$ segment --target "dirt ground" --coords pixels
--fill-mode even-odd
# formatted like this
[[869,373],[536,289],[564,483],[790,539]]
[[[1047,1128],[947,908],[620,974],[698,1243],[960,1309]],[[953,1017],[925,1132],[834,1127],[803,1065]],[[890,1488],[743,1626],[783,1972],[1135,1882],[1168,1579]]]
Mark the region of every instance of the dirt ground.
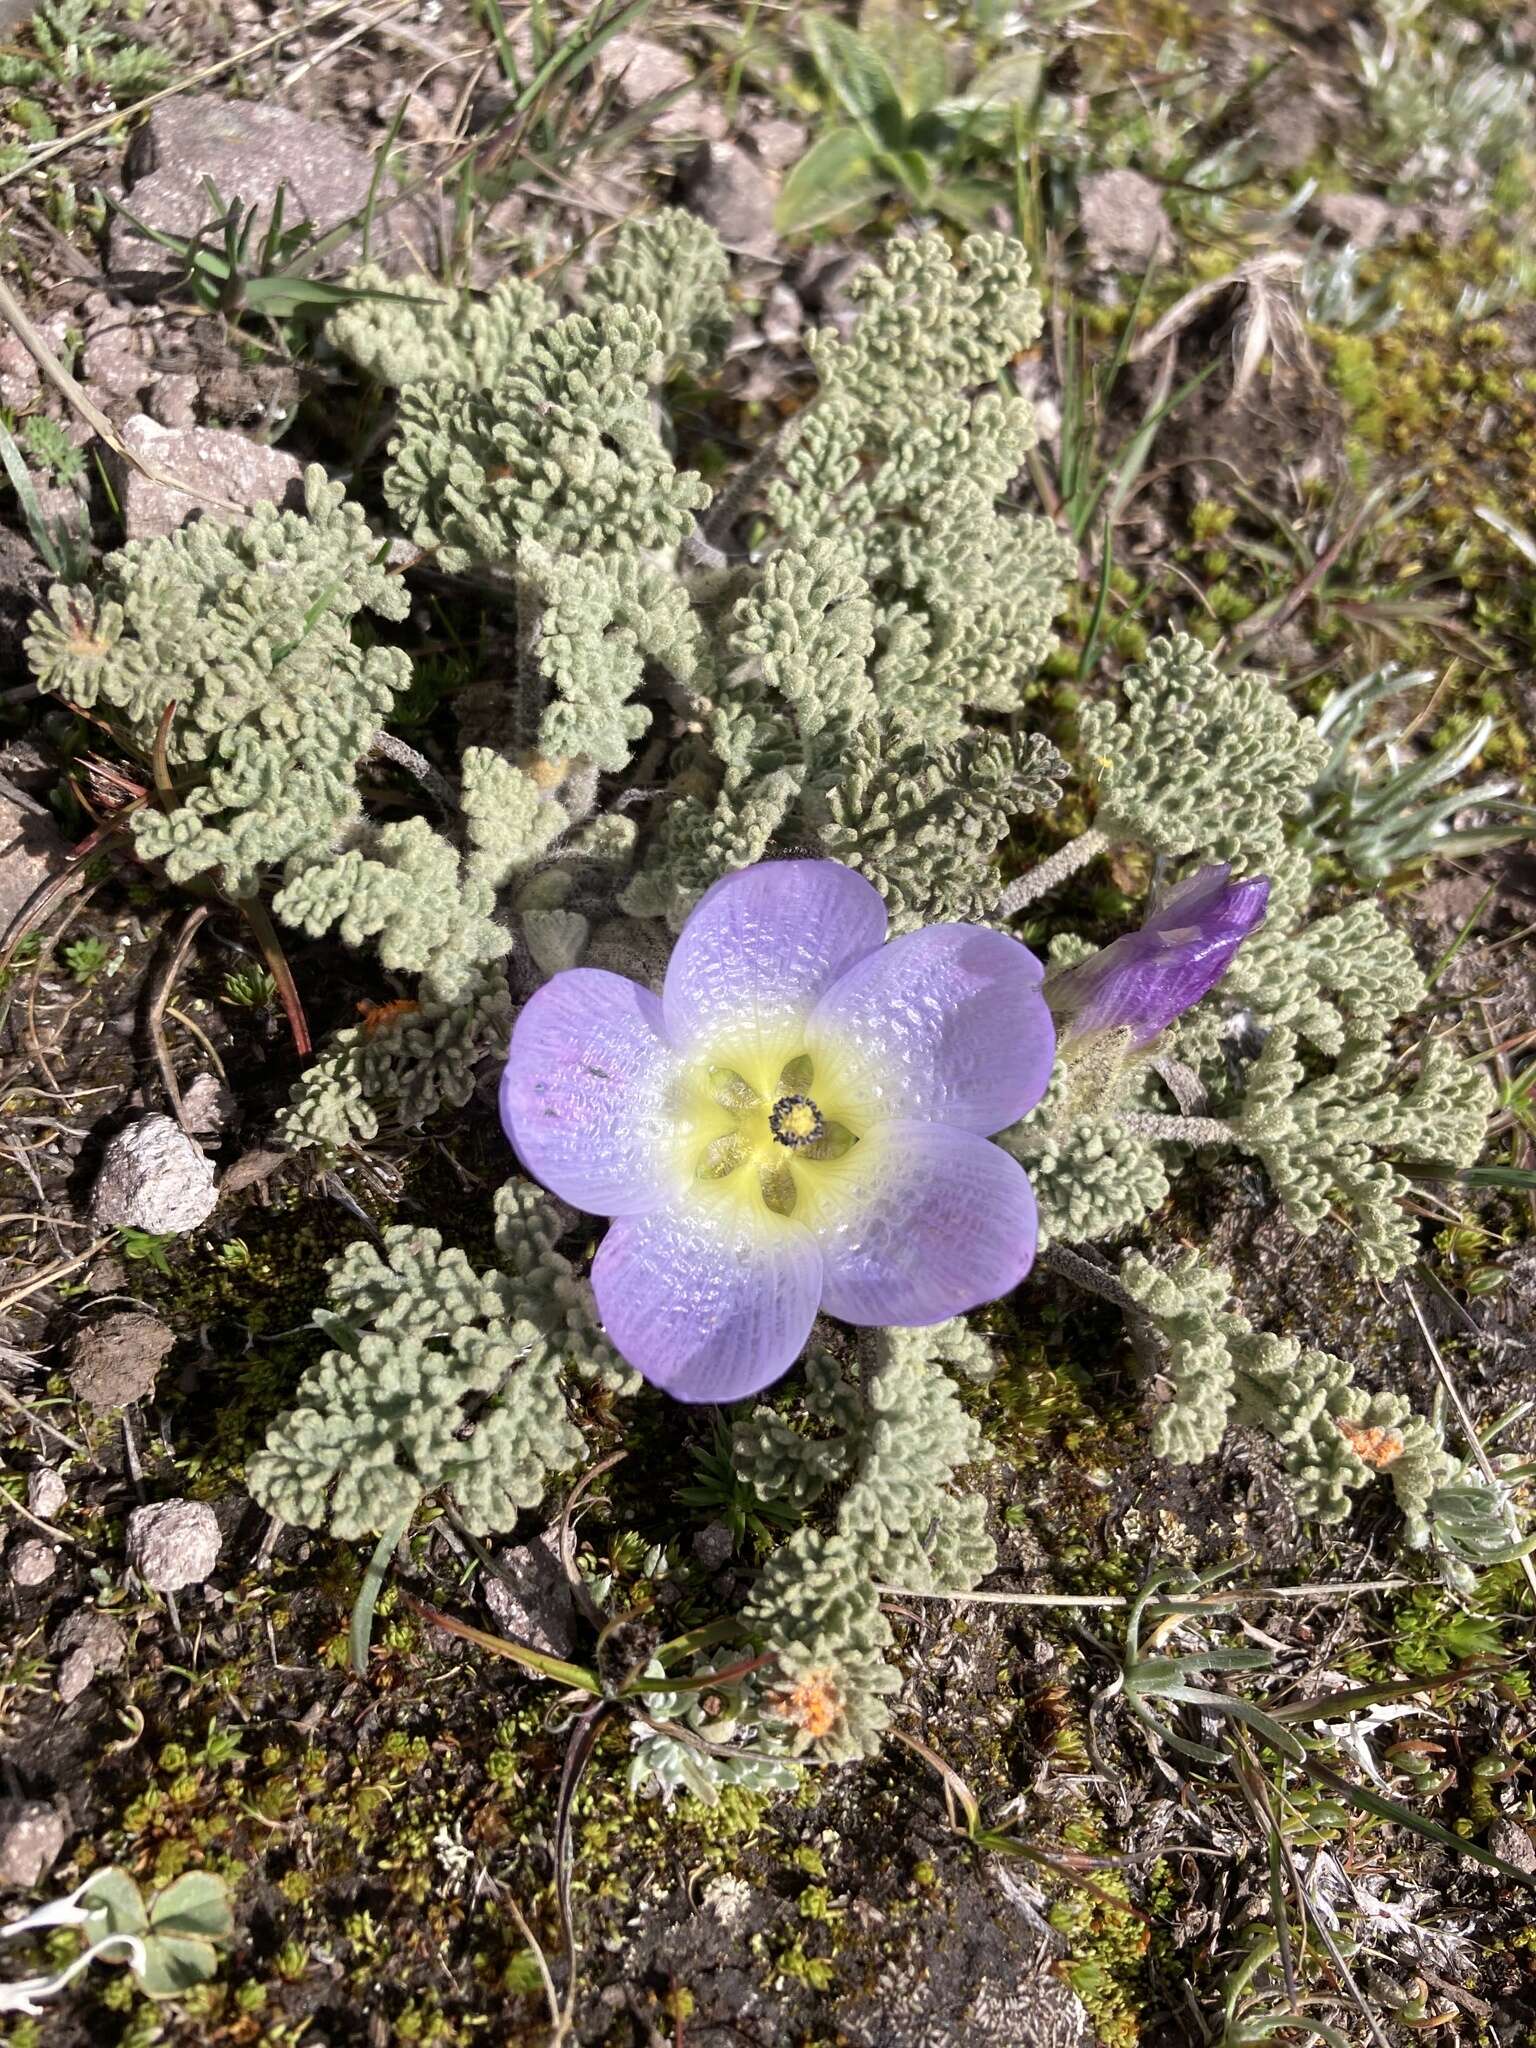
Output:
[[[192,1870],[226,1880],[234,1921],[213,1980],[162,2001],[104,1962],[35,2016],[0,2019],[13,2048],[201,2043],[333,2048],[551,2040],[543,1962],[574,1999],[567,2039],[617,2048],[1057,2048],[1057,2044],[1536,2043],[1536,1951],[1526,1876],[1536,1872],[1531,1580],[1515,1561],[1452,1593],[1424,1559],[1404,1565],[1384,1488],[1327,1531],[1300,1521],[1269,1441],[1237,1429],[1206,1465],[1170,1470],[1150,1453],[1151,1399],[1115,1313],[1042,1275],[982,1316],[1008,1363],[967,1399],[999,1457],[987,1480],[1002,1562],[989,1590],[1123,1603],[1157,1570],[1235,1566],[1250,1584],[1324,1589],[1220,1609],[1202,1640],[1266,1655],[1230,1684],[1269,1707],[1365,1689],[1371,1701],[1310,1731],[1322,1766],[1406,1801],[1441,1833],[1417,1833],[1304,1777],[1209,1769],[1151,1738],[1123,1701],[1124,1607],[892,1601],[906,1683],[895,1741],[876,1762],[813,1771],[803,1794],[643,1799],[627,1787],[632,1727],[606,1712],[569,1817],[559,1797],[578,1716],[556,1690],[424,1620],[410,1598],[488,1628],[485,1574],[446,1512],[421,1516],[379,1601],[366,1678],[349,1668],[348,1627],[369,1551],[271,1523],[245,1491],[244,1465],[316,1356],[327,1260],[376,1225],[424,1220],[482,1254],[506,1157],[488,1074],[467,1106],[327,1161],[276,1149],[271,1126],[304,1063],[249,926],[131,859],[120,835],[64,867],[137,785],[111,734],[32,688],[21,638],[50,577],[14,492],[0,504],[0,877],[33,934],[0,977],[0,1796],[58,1819],[43,1867],[6,1866],[5,1920],[118,1865],[149,1895]],[[1536,527],[1536,357],[1530,188],[1490,167],[1436,184],[1392,168],[1358,53],[1394,32],[1385,12],[1317,0],[1266,9],[1102,3],[1045,9],[1025,40],[1068,113],[1026,156],[1051,318],[1021,381],[1059,421],[1074,332],[1102,368],[1125,321],[1170,333],[1097,391],[1101,451],[1116,460],[1165,396],[1217,365],[1159,428],[1116,510],[1110,610],[1090,688],[1109,684],[1163,620],[1205,621],[1316,708],[1332,688],[1390,660],[1443,679],[1415,745],[1495,719],[1476,769],[1530,796],[1536,731],[1532,561],[1477,512]],[[473,278],[558,271],[635,210],[669,198],[704,212],[732,249],[736,319],[726,391],[688,423],[699,447],[735,453],[810,385],[803,324],[837,315],[848,265],[923,211],[888,194],[860,218],[775,234],[770,207],[829,114],[807,82],[798,14],[657,3],[625,18],[632,49],[518,98],[484,8],[430,0],[373,12],[154,0],[137,15],[81,12],[71,58],[11,84],[0,141],[19,151],[87,132],[46,162],[0,156],[0,275],[114,432],[144,409],[323,461],[374,504],[387,421],[310,323],[268,324],[147,276],[113,208],[165,172],[134,139],[161,112],[114,111],[107,64],[152,49],[162,84],[310,116],[367,159],[389,139],[406,183],[392,261],[444,256]],[[1362,1280],[1339,1227],[1299,1244],[1254,1166],[1203,1162],[1180,1177],[1159,1233],[1232,1264],[1246,1314],[1358,1361],[1363,1383],[1434,1403],[1442,1382],[1406,1289]],[[680,1502],[713,1442],[708,1415],[593,1393],[585,1421],[607,1469],[579,1517],[580,1558],[617,1615],[644,1604],[651,1546],[678,1562],[681,1627],[740,1604],[756,1539],[720,1551],[718,1510]],[[1339,899],[1373,886],[1439,977],[1434,1008],[1514,1088],[1532,1056],[1536,851],[1516,841],[1360,878],[1335,861]],[[1417,1298],[1455,1393],[1484,1434],[1536,1387],[1536,1196],[1517,1184],[1425,1191]],[[87,1203],[112,1136],[171,1097],[198,1097],[221,1198],[205,1226],[166,1242],[92,1226]],[[46,508],[117,546],[122,492],[89,419],[0,338],[0,403],[48,489]],[[432,681],[416,742],[452,744],[455,673],[442,607],[484,667],[507,658],[504,629],[426,575],[404,639]],[[155,1592],[129,1564],[129,1516],[167,1499],[212,1510],[217,1562],[186,1588]],[[314,1038],[399,995],[368,957],[296,939],[288,956]],[[117,1311],[155,1317],[175,1342],[137,1391],[82,1397],[76,1341]],[[1290,1996],[1280,1960],[1240,1983],[1298,1858],[1327,1872]],[[1039,721],[1067,729],[1100,562],[1092,532]],[[1536,48],[1536,13],[1467,2],[1447,15],[1515,73]],[[1150,175],[1161,217],[1084,227],[1092,179],[1129,168]],[[1383,327],[1298,282],[1308,252],[1350,249],[1353,291],[1397,308]],[[984,8],[942,14],[960,80],[1004,34]],[[8,1945],[8,1974],[62,1968],[79,1944],[69,1928]],[[536,71],[546,9],[507,8],[504,35]],[[569,1824],[575,1971],[564,1951],[554,1845]],[[78,1691],[64,1669],[89,1615],[113,1626]],[[1533,1123],[1511,1112],[1487,1156],[1528,1170]],[[1018,181],[988,158],[998,222],[1019,225]],[[1020,498],[1061,496],[1050,434]],[[1389,215],[1369,246],[1348,239],[1346,198]],[[37,31],[8,20],[4,52],[36,56]],[[1497,1449],[1531,1454],[1536,1432],[1523,1416]],[[520,1544],[559,1521],[558,1498],[516,1532]],[[975,1794],[974,1825],[934,1756]],[[1166,105],[1194,124],[1175,149]]]

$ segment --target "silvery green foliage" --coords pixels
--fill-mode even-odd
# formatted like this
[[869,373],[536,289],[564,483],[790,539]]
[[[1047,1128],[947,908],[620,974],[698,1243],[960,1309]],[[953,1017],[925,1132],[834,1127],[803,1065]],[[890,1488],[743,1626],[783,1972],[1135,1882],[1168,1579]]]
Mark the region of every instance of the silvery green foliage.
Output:
[[201,520],[167,537],[131,542],[106,558],[97,588],[55,586],[26,643],[39,686],[107,717],[146,762],[154,753],[169,706],[175,705],[163,738],[165,760],[187,794],[171,808],[145,807],[131,821],[137,848],[179,882],[210,874],[234,897],[255,893],[264,868],[324,856],[361,815],[355,766],[411,677],[407,656],[395,649],[357,644],[352,622],[366,610],[395,621],[409,610],[409,593],[387,569],[359,508],[315,465],[306,473],[304,514],[259,505],[240,529]]
[[1269,680],[1261,675],[1224,673],[1197,640],[1179,634],[1153,642],[1144,659],[1123,681],[1124,711],[1105,700],[1086,707],[1080,717],[1081,754],[1100,788],[1097,829],[1113,843],[1134,843],[1173,857],[1202,853],[1241,860],[1251,872],[1282,843],[1283,819],[1302,811],[1307,791],[1327,759],[1327,744]]
[[507,952],[513,937],[495,918],[497,893],[520,868],[534,861],[568,820],[559,805],[545,800],[524,772],[487,748],[468,748],[463,758],[461,804],[468,846],[463,852],[420,816],[367,829],[358,842],[324,862],[290,860],[273,906],[280,918],[316,938],[334,928],[351,947],[371,942],[387,970],[421,975],[427,995],[449,1006],[463,1001],[481,969]]
[[337,310],[326,323],[326,339],[360,369],[381,384],[397,389],[421,381],[452,383],[471,389],[488,389],[517,362],[533,332],[557,318],[557,308],[538,286],[518,279],[500,279],[482,294],[421,277],[391,278],[380,266],[368,264],[356,267],[344,280],[349,286],[388,296],[356,301]]
[[[680,1790],[709,1807],[717,1806],[721,1789],[730,1786],[753,1792],[776,1793],[797,1790],[803,1771],[785,1756],[728,1752],[732,1742],[757,1745],[759,1730],[743,1685],[712,1687],[708,1696],[696,1691],[668,1690],[665,1669],[653,1661],[644,1675],[657,1678],[657,1690],[642,1695],[639,1705],[652,1722],[677,1725],[710,1747],[695,1747],[682,1736],[634,1725],[628,1779],[630,1790],[644,1797],[659,1796],[666,1806]],[[697,1666],[701,1674],[715,1667],[703,1659]]]
[[1452,1467],[1435,1427],[1397,1393],[1368,1394],[1353,1384],[1352,1367],[1331,1354],[1303,1347],[1297,1340],[1255,1331],[1245,1317],[1230,1308],[1231,1275],[1190,1252],[1164,1270],[1134,1251],[1120,1261],[1119,1280],[1138,1305],[1139,1320],[1155,1335],[1170,1392],[1154,1423],[1154,1448],[1175,1463],[1194,1462],[1214,1454],[1231,1421],[1259,1429],[1277,1440],[1300,1512],[1323,1524],[1341,1521],[1350,1511],[1351,1495],[1381,1474],[1388,1476],[1406,1520],[1407,1539],[1416,1546],[1426,1540],[1428,1504],[1435,1488]]
[[[786,1684],[779,1697],[778,1719],[834,1760],[871,1752],[886,1721],[884,1695],[900,1683],[880,1654],[891,1640],[873,1586],[882,1580],[919,1590],[967,1590],[996,1565],[982,1496],[952,1493],[955,1473],[982,1451],[981,1428],[962,1410],[946,1365],[973,1379],[993,1369],[989,1348],[961,1321],[925,1329],[884,1329],[866,1338],[868,1371],[857,1386],[827,1353],[813,1353],[798,1388],[794,1421],[761,1404],[733,1433],[735,1465],[760,1497],[808,1509],[834,1491],[839,1497],[831,1532],[801,1528],[771,1558],[754,1593],[747,1618],[764,1636]],[[834,1717],[823,1733],[813,1711],[818,1700]]]
[[1127,1127],[1115,1110],[1098,1103],[1085,1109],[1078,1094],[1079,1078],[1067,1065],[1059,1065],[1037,1110],[1002,1134],[999,1141],[1028,1171],[1038,1204],[1040,1244],[1096,1242],[1120,1235],[1140,1223],[1167,1198],[1170,1188],[1165,1148]]
[[650,397],[665,369],[662,327],[654,314],[609,305],[593,316],[570,314],[535,331],[511,367],[494,384],[476,390],[436,381],[409,384],[400,394],[398,421],[384,482],[386,498],[412,540],[432,551],[444,569],[512,568],[525,538],[554,551],[674,550],[693,529],[693,515],[710,497],[696,473],[677,470],[657,428]]
[[406,1129],[420,1124],[443,1107],[458,1108],[470,1099],[479,1063],[505,1048],[512,1022],[512,1008],[503,973],[491,962],[480,968],[456,1001],[442,1001],[425,992],[416,1003],[387,1010],[379,1020],[336,1032],[291,1091],[290,1104],[278,1120],[278,1135],[289,1148],[337,1151],[369,1142],[379,1134],[381,1106],[388,1105],[395,1122]]
[[875,1754],[889,1720],[888,1697],[901,1688],[900,1673],[884,1660],[893,1640],[876,1592],[853,1543],[841,1536],[803,1529],[776,1551],[760,1574],[743,1616],[749,1627],[765,1636],[783,1681],[777,1691],[764,1694],[763,1713],[795,1754],[814,1748],[829,1761],[841,1762]]
[[350,1538],[383,1533],[429,1493],[447,1490],[467,1525],[478,1534],[510,1528],[521,1510],[538,1504],[550,1476],[581,1462],[586,1448],[566,1409],[566,1374],[611,1375],[613,1356],[597,1331],[589,1294],[554,1247],[558,1215],[541,1191],[514,1180],[496,1197],[498,1265],[482,1273],[431,1229],[403,1225],[384,1232],[381,1250],[356,1242],[332,1265],[329,1304],[315,1319],[333,1345],[300,1381],[299,1405],[276,1423],[247,1471],[257,1501],[284,1521]]
[[586,280],[582,295],[584,310],[612,307],[650,313],[658,323],[661,353],[668,371],[678,368],[701,374],[721,357],[730,333],[729,260],[716,234],[698,217],[682,209],[671,208],[627,221],[601,246],[600,259]]
[[694,702],[708,681],[709,646],[685,585],[675,573],[635,554],[587,555],[554,552],[529,538],[519,550],[518,565],[525,591],[539,606],[537,661],[550,694],[536,730],[539,752],[555,762],[581,756],[606,772],[622,772],[651,721],[650,710],[633,700],[650,666],[670,679],[680,701]]
[[980,921],[991,914],[997,895],[995,856],[1017,817],[1055,806],[1067,765],[1042,735],[975,734],[945,745],[932,744],[918,722],[893,721],[883,739],[868,728],[853,744],[840,777],[806,803],[822,852],[866,874],[883,890],[895,934],[941,920]]
[[1236,1125],[1238,1141],[1259,1156],[1292,1224],[1302,1236],[1315,1233],[1337,1202],[1346,1210],[1364,1270],[1389,1278],[1417,1255],[1416,1226],[1401,1206],[1410,1184],[1393,1162],[1470,1165],[1480,1152],[1493,1099],[1490,1079],[1443,1039],[1427,1038],[1420,1053],[1419,1075],[1404,1092],[1392,1084],[1393,1055],[1383,1037],[1361,1038],[1348,1045],[1331,1068],[1310,1079],[1291,1031],[1277,1027],[1250,1070]]

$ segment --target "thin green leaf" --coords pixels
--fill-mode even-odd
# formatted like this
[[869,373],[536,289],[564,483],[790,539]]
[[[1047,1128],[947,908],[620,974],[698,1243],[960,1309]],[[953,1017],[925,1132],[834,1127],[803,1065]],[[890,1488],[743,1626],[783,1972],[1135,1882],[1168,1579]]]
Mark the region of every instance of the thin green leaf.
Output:
[[391,1561],[415,1513],[418,1501],[413,1499],[380,1536],[363,1577],[352,1611],[349,1635],[349,1653],[352,1669],[359,1677],[366,1677],[375,1609]]
[[890,189],[890,180],[881,174],[862,135],[854,128],[841,128],[824,135],[791,170],[782,189],[775,212],[776,228],[782,236],[800,233],[846,215],[879,199]]

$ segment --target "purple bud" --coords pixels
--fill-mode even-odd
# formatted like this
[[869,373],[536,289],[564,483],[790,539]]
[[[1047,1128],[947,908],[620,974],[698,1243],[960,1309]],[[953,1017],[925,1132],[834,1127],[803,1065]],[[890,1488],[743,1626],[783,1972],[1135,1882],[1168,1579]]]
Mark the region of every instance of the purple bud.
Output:
[[1146,1046],[1171,1023],[1202,999],[1222,977],[1240,945],[1264,921],[1270,885],[1262,874],[1233,882],[1228,864],[1208,866],[1177,886],[1154,910],[1139,930],[1125,935],[1073,967],[1047,978],[1045,993],[1065,1039],[1118,1029],[1129,1030],[1134,1047]]

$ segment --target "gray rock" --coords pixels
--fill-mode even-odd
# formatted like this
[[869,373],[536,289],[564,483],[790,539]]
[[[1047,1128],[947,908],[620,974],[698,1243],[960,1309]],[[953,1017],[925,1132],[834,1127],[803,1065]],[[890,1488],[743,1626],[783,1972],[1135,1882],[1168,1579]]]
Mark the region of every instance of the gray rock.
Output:
[[77,1398],[102,1411],[117,1410],[151,1394],[162,1363],[176,1342],[174,1334],[159,1318],[147,1313],[127,1311],[109,1316],[74,1333],[67,1350],[69,1384]]
[[98,1675],[119,1669],[127,1654],[127,1639],[120,1625],[107,1614],[84,1607],[69,1617],[54,1635],[50,1647],[61,1659],[56,1682],[62,1704],[68,1705],[89,1687]]
[[683,180],[687,205],[714,228],[727,248],[749,254],[772,254],[775,248],[773,220],[776,191],[775,182],[758,160],[736,144],[709,140],[690,161]]
[[194,374],[174,373],[158,377],[149,391],[146,401],[146,412],[161,426],[178,430],[193,429],[197,424],[196,401],[200,382]]
[[688,87],[648,124],[650,134],[661,137],[687,137],[724,138],[727,126],[723,109],[693,89],[694,68],[676,51],[638,35],[620,34],[611,38],[594,57],[594,71],[605,84],[611,82],[616,100],[627,109],[641,107],[664,94]]
[[752,123],[750,132],[753,149],[760,160],[770,171],[781,172],[797,162],[809,146],[805,124],[789,119],[773,118]]
[[1527,1874],[1536,1875],[1536,1840],[1530,1828],[1508,1818],[1502,1817],[1493,1822],[1489,1829],[1486,1844],[1490,1852],[1515,1868]]
[[217,1564],[222,1540],[214,1510],[207,1503],[174,1500],[134,1509],[127,1520],[127,1554],[129,1564],[146,1586],[155,1591],[171,1592],[204,1582]]
[[729,1528],[724,1522],[714,1520],[696,1532],[692,1540],[692,1550],[705,1569],[718,1570],[727,1565],[734,1554],[735,1544]]
[[183,1126],[192,1135],[201,1138],[217,1137],[222,1131],[236,1108],[235,1098],[228,1087],[215,1073],[206,1071],[196,1075],[182,1091]]
[[89,1688],[97,1674],[97,1667],[87,1651],[82,1649],[68,1652],[60,1663],[55,1685],[62,1705],[69,1705]]
[[37,1886],[47,1875],[62,1852],[66,1831],[64,1818],[52,1804],[37,1800],[11,1799],[0,1801],[0,1885],[26,1889]]
[[487,1573],[482,1586],[486,1604],[500,1627],[523,1643],[552,1656],[568,1657],[576,1642],[576,1614],[570,1585],[558,1556],[553,1532],[547,1531],[531,1542],[497,1553],[498,1574]]
[[797,341],[803,326],[803,311],[797,294],[787,285],[781,282],[774,285],[767,296],[761,317],[762,332],[769,343],[779,347],[787,347]]
[[1261,111],[1256,132],[1263,142],[1266,165],[1276,171],[1299,169],[1316,152],[1322,139],[1322,114],[1316,98],[1311,93],[1294,91],[1277,97]]
[[1393,228],[1396,210],[1387,202],[1373,195],[1360,193],[1332,193],[1321,196],[1317,206],[1318,216],[1325,226],[1332,228],[1361,249],[1371,249]]
[[1090,262],[1101,268],[1142,267],[1171,248],[1171,234],[1157,185],[1137,172],[1122,169],[1099,172],[1082,181],[1080,220]]
[[177,1234],[197,1228],[212,1212],[218,1200],[212,1164],[192,1139],[168,1116],[151,1115],[117,1133],[108,1143],[91,1197],[91,1221],[105,1228],[129,1227],[160,1234]]
[[124,420],[120,430],[124,445],[154,468],[189,487],[184,491],[146,475],[114,450],[103,450],[103,460],[122,506],[125,537],[131,540],[169,534],[197,515],[227,520],[236,516],[208,498],[224,500],[246,510],[263,501],[301,507],[303,466],[297,458],[228,430],[213,428],[170,428],[142,413]]
[[53,1520],[65,1504],[67,1497],[66,1485],[61,1475],[52,1467],[40,1466],[29,1473],[27,1485],[27,1504],[30,1511],[41,1519],[47,1521]]
[[34,358],[19,338],[8,330],[0,335],[0,404],[17,411],[27,406],[38,393],[40,386],[40,372]]
[[84,1651],[99,1671],[115,1671],[121,1667],[127,1654],[127,1637],[120,1623],[110,1615],[92,1607],[81,1607],[65,1619],[53,1636],[50,1647],[55,1653]]
[[141,325],[126,309],[105,303],[86,328],[82,357],[83,380],[99,401],[134,400],[152,376],[143,344],[147,338]]
[[[280,186],[284,187],[284,218],[290,226],[306,219],[321,234],[362,211],[367,203],[374,167],[370,156],[347,141],[338,123],[315,121],[270,102],[236,101],[211,94],[180,96],[155,108],[135,135],[123,164],[128,207],[144,224],[177,236],[193,236],[208,225],[213,210],[203,182],[211,178],[225,201],[257,207],[259,237]],[[109,265],[119,272],[164,272],[176,267],[176,258],[163,247],[136,234],[126,221],[114,215],[109,232]],[[415,239],[430,257],[428,224],[420,211],[401,204],[374,218],[374,250]],[[356,258],[351,241],[332,252],[327,264],[339,268]]]
[[48,815],[27,810],[0,791],[0,943],[35,891],[62,872],[70,851]]
[[37,1537],[25,1537],[11,1545],[7,1561],[11,1579],[18,1588],[29,1589],[47,1583],[53,1576],[57,1563],[57,1553],[53,1545]]

